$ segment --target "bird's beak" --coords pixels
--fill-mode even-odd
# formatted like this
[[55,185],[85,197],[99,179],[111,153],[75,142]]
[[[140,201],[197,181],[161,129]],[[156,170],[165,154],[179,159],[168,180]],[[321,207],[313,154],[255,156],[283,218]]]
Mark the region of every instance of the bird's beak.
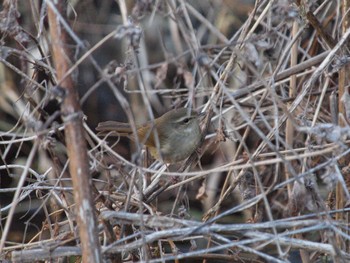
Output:
[[207,112],[200,112],[202,113],[198,113],[198,118],[201,120],[205,117]]

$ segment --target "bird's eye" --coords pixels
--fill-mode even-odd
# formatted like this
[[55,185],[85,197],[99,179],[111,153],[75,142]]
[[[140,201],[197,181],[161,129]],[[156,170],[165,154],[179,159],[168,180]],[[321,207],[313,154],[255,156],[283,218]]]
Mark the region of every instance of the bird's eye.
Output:
[[191,118],[186,118],[182,120],[183,124],[185,124],[189,123]]

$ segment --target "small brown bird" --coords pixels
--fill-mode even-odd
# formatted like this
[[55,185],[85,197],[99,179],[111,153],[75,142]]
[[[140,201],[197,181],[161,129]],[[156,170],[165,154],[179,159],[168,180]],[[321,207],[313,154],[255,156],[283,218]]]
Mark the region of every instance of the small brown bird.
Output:
[[[175,163],[186,159],[199,145],[201,138],[201,130],[199,124],[199,116],[195,111],[185,108],[169,110],[168,112],[153,121],[150,121],[142,125],[138,125],[136,128],[139,141],[145,144],[151,154],[155,159],[162,160],[167,163]],[[98,124],[97,130],[99,135],[105,135],[109,133],[119,136],[126,136],[135,141],[134,135],[129,124],[112,121],[106,121]],[[156,136],[158,136],[159,145],[159,149],[157,149]]]

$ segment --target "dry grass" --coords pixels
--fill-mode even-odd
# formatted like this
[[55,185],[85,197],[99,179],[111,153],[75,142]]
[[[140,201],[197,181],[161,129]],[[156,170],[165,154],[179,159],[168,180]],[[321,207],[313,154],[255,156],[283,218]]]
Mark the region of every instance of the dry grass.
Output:
[[[349,194],[349,55],[348,0],[330,1],[256,1],[189,1],[179,0],[157,1],[76,1],[66,6],[67,10],[55,9],[51,1],[9,1],[4,1],[0,17],[1,44],[0,49],[0,145],[0,182],[1,228],[0,259],[21,262],[71,260],[84,261],[85,246],[102,254],[103,262],[183,262],[346,262],[350,261],[348,212]],[[112,120],[141,123],[175,107],[190,107],[207,115],[201,126],[206,138],[199,149],[185,162],[168,166],[150,159],[142,145],[132,145],[126,140],[97,137],[94,129],[99,121]],[[48,7],[67,38],[59,38],[52,33],[53,20],[47,18]],[[84,130],[80,137],[71,138],[68,128],[75,121]],[[84,232],[98,239],[100,245],[93,248],[82,239]],[[80,219],[82,209],[93,212],[96,216],[95,229],[89,227],[95,218]],[[79,94],[81,108],[72,106],[67,99],[76,90]],[[80,174],[84,183],[92,182],[90,187],[80,185],[74,172],[86,169],[86,174]],[[85,193],[93,197],[93,206],[78,197]],[[81,153],[71,154],[71,145],[80,145]],[[67,79],[73,83],[73,91],[67,91]],[[62,55],[57,57],[55,46],[61,47]],[[78,163],[87,154],[88,161]]]

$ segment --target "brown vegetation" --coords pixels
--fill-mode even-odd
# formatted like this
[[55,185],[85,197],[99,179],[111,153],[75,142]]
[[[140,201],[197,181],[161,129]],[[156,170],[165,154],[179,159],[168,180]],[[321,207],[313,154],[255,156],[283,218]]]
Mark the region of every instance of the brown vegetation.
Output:
[[[0,14],[0,158],[0,260],[23,262],[66,260],[88,262],[266,262],[350,262],[348,213],[350,173],[349,157],[350,117],[349,72],[349,0],[332,1],[242,0],[187,1],[181,0],[151,1],[146,0],[130,1],[57,1],[26,1],[4,0]],[[141,142],[135,143],[124,138],[96,135],[95,128],[100,121],[113,120],[127,122],[132,126],[156,118],[169,109],[187,107],[205,114],[200,127],[205,137],[198,149],[186,161],[169,165],[152,159]]]

